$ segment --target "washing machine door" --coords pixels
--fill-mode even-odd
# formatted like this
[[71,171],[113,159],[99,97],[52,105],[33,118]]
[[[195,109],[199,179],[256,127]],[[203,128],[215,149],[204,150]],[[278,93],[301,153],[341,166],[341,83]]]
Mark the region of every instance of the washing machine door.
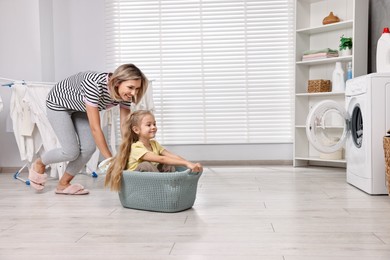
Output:
[[348,130],[349,120],[346,110],[338,103],[332,100],[325,100],[316,104],[311,110],[308,115],[306,123],[306,130],[307,138],[314,148],[323,153],[332,153],[337,151],[342,148],[345,142]]

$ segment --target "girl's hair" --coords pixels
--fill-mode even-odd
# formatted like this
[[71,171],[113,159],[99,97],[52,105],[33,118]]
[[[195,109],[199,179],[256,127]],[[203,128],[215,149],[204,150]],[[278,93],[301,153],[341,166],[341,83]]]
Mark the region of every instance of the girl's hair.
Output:
[[110,89],[111,95],[114,100],[120,101],[121,99],[118,90],[120,84],[125,81],[130,80],[136,80],[141,79],[141,86],[137,94],[133,99],[132,102],[138,104],[146,91],[148,86],[148,81],[147,77],[143,74],[141,70],[133,64],[123,64],[116,69],[113,73],[109,73],[108,89]]
[[154,116],[152,112],[147,110],[139,110],[130,114],[126,120],[123,127],[125,128],[123,135],[123,139],[118,152],[112,159],[110,163],[111,163],[107,171],[105,181],[105,187],[109,186],[111,190],[115,191],[119,191],[121,187],[122,173],[125,169],[126,170],[129,158],[132,144],[138,141],[139,137],[133,130],[133,126],[139,126],[142,120],[146,115],[150,115]]

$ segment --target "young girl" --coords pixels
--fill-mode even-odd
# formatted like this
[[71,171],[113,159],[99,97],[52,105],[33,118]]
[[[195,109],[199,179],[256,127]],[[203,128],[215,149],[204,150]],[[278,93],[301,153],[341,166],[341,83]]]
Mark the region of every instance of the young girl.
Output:
[[49,164],[68,161],[67,167],[57,186],[55,193],[59,194],[76,195],[88,195],[89,191],[79,184],[71,184],[72,179],[85,165],[89,160],[97,147],[105,158],[112,157],[103,133],[100,123],[100,116],[99,111],[108,109],[114,106],[120,105],[120,114],[121,126],[130,113],[130,106],[132,102],[138,103],[147,89],[148,81],[145,75],[134,64],[122,64],[113,73],[88,71],[79,73],[61,81],[53,87],[46,100],[47,116],[58,138],[61,148],[47,151],[31,165],[29,176],[31,186],[38,190],[43,190],[47,178],[45,167]]
[[109,186],[113,191],[119,191],[121,186],[122,171],[127,170],[151,172],[168,172],[175,171],[174,165],[180,166],[184,166],[190,169],[194,172],[203,172],[202,164],[190,162],[181,157],[170,152],[160,145],[157,141],[153,139],[155,137],[157,130],[156,122],[154,116],[150,111],[142,110],[138,110],[129,116],[125,123],[126,130],[125,131],[123,141],[116,156],[112,159],[107,171],[105,182],[105,186]]

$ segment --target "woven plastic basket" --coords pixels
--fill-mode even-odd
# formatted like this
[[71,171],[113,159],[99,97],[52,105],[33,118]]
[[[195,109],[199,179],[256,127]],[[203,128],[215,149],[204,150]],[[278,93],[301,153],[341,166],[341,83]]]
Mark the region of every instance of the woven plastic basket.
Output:
[[191,208],[194,204],[196,198],[197,186],[201,173],[192,173],[189,169],[183,168],[177,168],[178,172],[170,172],[166,173],[160,172],[149,172],[127,171],[123,172],[122,186],[119,195],[120,200],[123,207],[148,211],[165,212],[179,212]]
[[385,160],[386,176],[386,186],[388,190],[388,194],[390,194],[390,136],[384,136],[383,140],[383,144]]

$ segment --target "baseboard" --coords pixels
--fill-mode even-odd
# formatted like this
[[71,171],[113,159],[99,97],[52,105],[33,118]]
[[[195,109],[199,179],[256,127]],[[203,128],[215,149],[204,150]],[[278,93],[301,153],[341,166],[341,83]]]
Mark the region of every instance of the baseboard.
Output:
[[291,160],[239,160],[219,161],[212,160],[208,161],[198,161],[204,166],[250,166],[269,165],[293,165],[293,161]]
[[[208,161],[207,160],[203,161],[198,161],[204,166],[249,166],[270,165],[293,165],[293,161],[291,160],[234,160],[224,161],[212,160]],[[0,173],[15,173],[21,169],[21,167],[0,167]],[[26,173],[27,172],[27,168],[25,168]]]
[[[0,167],[0,173],[15,173],[21,169],[21,167]],[[26,173],[27,172],[27,168],[25,168]]]

